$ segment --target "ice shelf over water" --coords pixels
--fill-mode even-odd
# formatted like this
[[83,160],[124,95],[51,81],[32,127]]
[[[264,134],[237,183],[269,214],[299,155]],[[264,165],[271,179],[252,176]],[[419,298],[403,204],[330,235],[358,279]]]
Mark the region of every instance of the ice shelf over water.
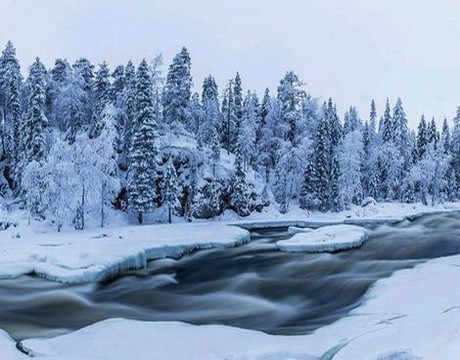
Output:
[[367,237],[367,232],[364,228],[352,225],[335,225],[333,226],[325,226],[315,230],[306,232],[298,232],[291,239],[278,241],[276,244],[280,250],[288,252],[334,252],[359,247],[364,243]]

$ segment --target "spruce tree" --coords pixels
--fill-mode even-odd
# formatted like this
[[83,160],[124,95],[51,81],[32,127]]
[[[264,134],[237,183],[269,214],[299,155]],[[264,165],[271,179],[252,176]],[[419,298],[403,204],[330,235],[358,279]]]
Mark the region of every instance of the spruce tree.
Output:
[[136,111],[133,141],[130,151],[128,196],[129,204],[129,208],[136,216],[139,223],[142,224],[145,213],[151,211],[154,207],[157,196],[156,187],[156,163],[157,147],[156,143],[157,137],[157,121],[154,109],[152,89],[152,83],[148,64],[144,59],[139,65],[136,76]]
[[10,165],[10,173],[14,173],[20,157],[19,150],[21,119],[21,108],[20,93],[21,81],[20,66],[16,56],[16,51],[11,41],[8,41],[0,57],[0,112],[3,116],[3,121],[0,130],[1,152],[8,157]]
[[173,128],[177,128],[179,125],[183,126],[187,123],[189,103],[191,96],[192,81],[191,70],[191,60],[187,49],[184,46],[181,51],[175,56],[169,68],[166,81],[163,97],[163,117],[166,124]]
[[420,160],[423,156],[426,150],[428,143],[427,125],[425,119],[426,118],[422,115],[421,119],[418,126],[417,140],[416,151],[417,155],[417,159]]
[[91,126],[89,134],[90,138],[95,138],[99,136],[102,130],[103,124],[102,118],[102,114],[106,106],[110,103],[111,99],[111,95],[110,72],[107,63],[104,61],[99,67],[98,71],[96,73],[95,81],[94,81],[92,93],[93,102],[93,106]]
[[48,127],[48,121],[44,114],[45,104],[45,82],[46,70],[44,66],[37,57],[34,63],[30,68],[28,80],[28,84],[30,88],[30,95],[28,101],[28,106],[25,126],[24,130],[26,130],[26,144],[25,149],[27,153],[26,163],[34,160],[38,162],[42,161],[45,157],[46,153],[46,137],[45,133]]
[[441,136],[440,140],[441,146],[444,152],[444,154],[448,154],[449,153],[450,143],[450,131],[448,123],[446,118],[445,117],[443,124]]
[[302,181],[301,189],[299,197],[299,204],[300,208],[310,210],[317,210],[318,204],[318,193],[317,195],[318,182],[315,165],[312,157],[308,157],[305,168]]
[[317,135],[315,147],[316,150],[315,155],[316,156],[315,163],[316,172],[317,180],[317,189],[319,205],[319,211],[327,211],[329,207],[329,181],[330,173],[329,169],[328,152],[328,126],[327,121],[323,116],[319,122]]
[[391,116],[389,101],[387,98],[385,109],[384,116],[383,115],[381,130],[382,134],[381,134],[383,142],[389,142],[394,140],[394,131],[393,120]]
[[299,132],[299,124],[302,119],[302,100],[305,96],[305,92],[301,88],[303,84],[294,72],[291,71],[286,73],[283,79],[280,80],[280,84],[278,87],[278,99],[281,103],[282,107],[282,119],[283,125],[286,129],[284,135],[284,139],[290,142],[293,146],[297,145]]
[[136,71],[134,65],[129,60],[125,68],[124,75],[125,86],[123,91],[124,107],[124,114],[125,122],[123,130],[123,141],[122,164],[122,168],[126,169],[129,165],[129,154],[132,144],[135,124],[136,112]]
[[246,216],[250,214],[250,194],[248,185],[246,180],[246,176],[243,167],[243,159],[242,152],[239,145],[236,150],[235,159],[235,171],[232,183],[231,205],[235,212],[240,216]]
[[179,201],[177,196],[178,192],[177,173],[172,159],[168,159],[170,160],[166,163],[166,168],[164,172],[163,186],[162,193],[163,203],[166,207],[168,216],[168,222],[172,224],[172,216],[179,206]]

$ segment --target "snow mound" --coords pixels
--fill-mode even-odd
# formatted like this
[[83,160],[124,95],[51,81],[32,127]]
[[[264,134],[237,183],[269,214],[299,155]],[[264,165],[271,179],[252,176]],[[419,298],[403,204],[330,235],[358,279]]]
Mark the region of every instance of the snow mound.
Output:
[[144,322],[120,319],[111,319],[90,326],[70,334],[56,337],[51,339],[36,339],[26,340],[21,343],[21,347],[32,357],[52,359],[74,358],[79,359],[117,360],[132,359],[142,360],[161,359],[187,360],[192,359],[211,360],[228,359],[265,360],[293,359],[298,360],[312,360],[317,358],[305,353],[305,346],[295,337],[275,337],[259,332],[216,325],[196,326],[178,322]]
[[362,245],[367,238],[367,230],[361,227],[352,225],[336,225],[332,226],[327,226],[308,232],[296,233],[291,239],[278,241],[276,244],[279,250],[289,252],[334,252],[358,247]]

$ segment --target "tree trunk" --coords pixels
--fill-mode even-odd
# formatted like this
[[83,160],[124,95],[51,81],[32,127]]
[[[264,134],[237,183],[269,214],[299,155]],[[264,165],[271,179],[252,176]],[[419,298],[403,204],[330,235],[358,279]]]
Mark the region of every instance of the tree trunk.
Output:
[[141,224],[143,223],[143,214],[142,212],[138,212],[137,217],[138,223]]
[[171,225],[172,221],[172,208],[170,207],[168,207],[168,221]]

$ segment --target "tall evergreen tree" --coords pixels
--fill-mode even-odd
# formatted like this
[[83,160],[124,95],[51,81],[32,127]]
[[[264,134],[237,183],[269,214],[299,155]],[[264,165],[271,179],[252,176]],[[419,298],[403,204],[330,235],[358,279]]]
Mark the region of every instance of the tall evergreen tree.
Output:
[[417,159],[420,160],[423,156],[426,150],[429,140],[428,142],[427,126],[426,121],[424,116],[422,115],[421,119],[418,126],[417,140],[416,151],[417,155]]
[[162,193],[163,203],[166,207],[167,211],[168,222],[172,224],[172,216],[179,206],[177,174],[172,159],[168,159],[170,160],[166,164],[166,168],[164,172],[163,184]]
[[310,156],[307,160],[303,176],[301,189],[299,197],[299,205],[301,209],[316,210],[318,207],[318,193],[317,195],[318,182],[315,165],[312,157]]
[[385,110],[382,122],[381,130],[382,134],[381,135],[383,142],[387,142],[395,140],[394,139],[394,131],[395,127],[393,125],[393,120],[391,116],[389,101],[389,99],[387,99],[386,103]]
[[102,118],[102,114],[104,110],[111,100],[111,95],[110,72],[107,64],[105,61],[99,65],[99,68],[96,74],[92,92],[93,102],[93,106],[91,126],[89,134],[91,138],[95,138],[99,136],[102,130],[103,124]]
[[14,169],[17,165],[19,153],[18,147],[20,141],[21,111],[20,93],[21,81],[20,66],[16,56],[16,51],[11,41],[8,41],[0,57],[0,137],[2,154],[8,157],[11,165]]
[[184,46],[181,51],[175,56],[169,68],[166,81],[163,98],[163,116],[165,123],[174,128],[179,125],[184,126],[186,123],[189,116],[188,109],[191,96],[192,81],[191,70],[191,60],[187,49]]
[[130,153],[128,194],[129,208],[136,216],[139,223],[142,224],[145,213],[151,211],[154,207],[157,196],[156,185],[156,163],[157,147],[156,143],[157,137],[157,121],[154,109],[152,89],[152,83],[148,64],[144,59],[139,65],[136,76],[136,104],[135,129]]
[[243,168],[243,158],[241,148],[237,146],[235,157],[235,172],[232,183],[231,205],[235,212],[240,216],[245,216],[249,215],[251,211],[249,203],[250,203],[250,196],[249,187],[247,183],[246,178],[245,172]]
[[40,162],[45,158],[46,152],[46,137],[45,132],[48,127],[48,121],[44,114],[45,102],[45,90],[46,84],[45,82],[46,70],[44,66],[37,57],[35,61],[29,70],[28,84],[30,88],[30,94],[28,102],[28,106],[25,126],[24,129],[26,132],[26,144],[25,148],[27,152],[27,156],[26,161],[27,163],[33,160]]
[[278,87],[278,98],[282,106],[282,122],[285,129],[284,139],[290,142],[293,146],[298,144],[299,130],[299,124],[302,120],[302,99],[306,96],[304,91],[301,88],[303,84],[294,72],[291,71],[286,73],[283,79],[282,78]]
[[330,165],[328,159],[328,129],[327,118],[321,117],[319,122],[316,142],[315,147],[315,164],[317,180],[317,189],[319,205],[319,210],[323,211],[327,211],[329,207],[329,191]]

